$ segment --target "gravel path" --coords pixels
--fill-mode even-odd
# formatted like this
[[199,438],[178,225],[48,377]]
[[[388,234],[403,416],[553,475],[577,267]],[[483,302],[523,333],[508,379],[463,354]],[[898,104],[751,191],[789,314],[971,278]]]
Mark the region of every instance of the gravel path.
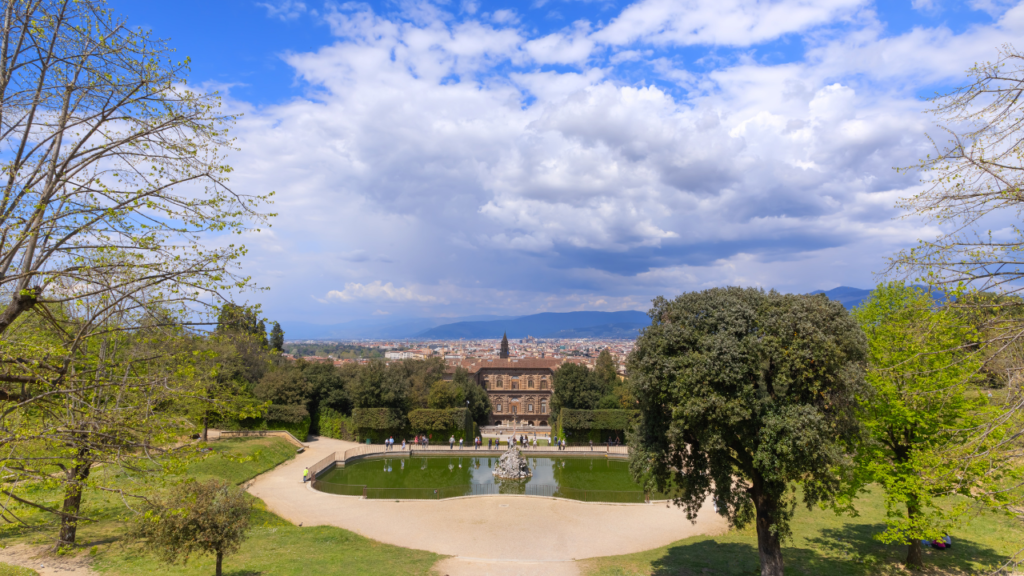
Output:
[[433,501],[381,501],[319,493],[301,482],[302,470],[332,452],[355,447],[355,443],[321,438],[295,459],[255,479],[247,489],[262,499],[273,512],[297,524],[338,526],[382,542],[459,557],[437,564],[440,574],[512,574],[527,573],[576,574],[572,560],[601,556],[626,554],[658,547],[696,534],[724,534],[728,524],[706,504],[693,525],[679,509],[662,504],[642,505],[620,505],[585,503],[539,497],[509,496],[485,496]]

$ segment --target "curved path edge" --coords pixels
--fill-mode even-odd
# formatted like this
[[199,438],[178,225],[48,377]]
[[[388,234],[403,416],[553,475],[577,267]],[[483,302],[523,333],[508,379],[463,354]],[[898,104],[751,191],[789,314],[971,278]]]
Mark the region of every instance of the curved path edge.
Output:
[[[309,448],[294,459],[250,481],[247,490],[263,500],[271,511],[294,523],[304,526],[328,525],[343,528],[385,543],[459,557],[451,562],[453,575],[463,573],[454,569],[460,566],[481,568],[481,574],[527,573],[526,564],[551,563],[545,573],[574,574],[571,561],[593,557],[633,553],[659,547],[690,536],[722,534],[727,530],[727,523],[711,509],[709,501],[699,513],[695,524],[688,521],[682,511],[665,503],[626,506],[604,505],[549,498],[524,498],[516,496],[495,496],[426,501],[365,500],[361,498],[336,496],[309,489],[302,481],[302,470],[329,454],[357,446],[354,442],[320,438],[308,443]],[[559,562],[564,563],[565,570],[553,568]]]

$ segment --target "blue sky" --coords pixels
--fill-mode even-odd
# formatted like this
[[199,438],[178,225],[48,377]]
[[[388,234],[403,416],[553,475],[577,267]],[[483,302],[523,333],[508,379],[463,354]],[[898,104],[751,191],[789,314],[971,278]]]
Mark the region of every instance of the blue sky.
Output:
[[902,217],[896,203],[920,189],[919,175],[894,172],[930,152],[926,134],[935,128],[923,97],[962,83],[972,62],[996,58],[998,46],[1024,33],[1024,7],[995,0],[949,1],[775,0],[500,1],[484,0],[348,2],[215,0],[171,2],[112,0],[111,6],[135,25],[151,29],[193,62],[190,83],[224,92],[226,110],[243,113],[234,131],[240,151],[230,155],[234,188],[247,193],[277,192],[272,229],[248,236],[245,271],[269,290],[256,296],[270,318],[326,324],[376,316],[450,316],[647,308],[651,297],[714,286],[751,285],[801,292],[844,285],[870,287],[892,253],[939,232],[931,225]]

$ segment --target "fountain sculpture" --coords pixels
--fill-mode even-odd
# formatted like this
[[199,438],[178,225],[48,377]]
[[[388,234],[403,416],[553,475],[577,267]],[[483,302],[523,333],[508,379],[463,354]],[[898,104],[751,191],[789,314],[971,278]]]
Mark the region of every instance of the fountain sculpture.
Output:
[[529,468],[526,459],[514,445],[510,445],[508,450],[499,458],[494,470],[492,473],[496,478],[503,480],[520,480],[531,477],[532,473]]

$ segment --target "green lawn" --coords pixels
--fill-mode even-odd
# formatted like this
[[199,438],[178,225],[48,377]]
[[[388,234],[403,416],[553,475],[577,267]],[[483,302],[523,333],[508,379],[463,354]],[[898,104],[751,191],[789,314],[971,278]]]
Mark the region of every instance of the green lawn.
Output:
[[38,576],[38,572],[32,569],[15,566],[4,563],[0,563],[0,576]]
[[[838,516],[830,511],[798,507],[793,522],[793,539],[782,546],[787,575],[865,576],[898,572],[907,549],[903,546],[882,545],[871,537],[884,528],[884,509],[880,494],[872,492],[862,497],[857,504],[859,517]],[[689,538],[661,548],[635,554],[597,558],[581,562],[581,572],[589,576],[679,576],[719,574],[759,574],[756,534],[751,526],[722,536]],[[1006,560],[1024,546],[1024,524],[1014,518],[989,512],[974,514],[969,524],[952,533],[954,547],[947,551],[927,549],[925,553],[926,574],[973,574]]]
[[[310,573],[341,576],[350,575],[428,575],[431,566],[443,557],[432,553],[383,544],[343,529],[331,527],[298,527],[264,510],[256,510],[253,520],[254,528],[238,553],[224,558],[224,573],[228,576],[303,576]],[[152,557],[112,545],[98,554],[93,566],[99,572],[113,576],[146,575],[208,576],[213,573],[214,562],[212,557],[196,557],[185,566],[169,566]]]
[[[382,544],[339,528],[325,527],[299,528],[267,511],[262,501],[257,500],[253,520],[254,527],[239,553],[225,558],[225,574],[233,576],[280,575],[303,574],[315,569],[320,574],[356,575],[369,574],[428,574],[431,566],[443,556]],[[185,566],[168,566],[152,556],[122,546],[119,541],[123,528],[120,519],[126,510],[118,498],[104,493],[88,493],[85,499],[85,513],[98,521],[81,524],[79,531],[80,554],[92,554],[94,570],[113,576],[147,574],[208,575],[213,573],[213,557],[195,557]],[[265,437],[212,442],[206,458],[190,465],[186,475],[198,479],[221,478],[240,484],[294,457],[295,447],[280,438]],[[20,542],[35,544],[52,543],[57,527],[50,516],[26,512],[35,521],[29,528],[9,531],[0,537],[0,545],[10,545]],[[35,572],[6,572],[0,564],[0,576],[26,576]],[[47,495],[54,505],[59,501],[60,494]],[[121,473],[100,468],[97,473]],[[153,491],[162,489],[162,484],[154,482]]]

